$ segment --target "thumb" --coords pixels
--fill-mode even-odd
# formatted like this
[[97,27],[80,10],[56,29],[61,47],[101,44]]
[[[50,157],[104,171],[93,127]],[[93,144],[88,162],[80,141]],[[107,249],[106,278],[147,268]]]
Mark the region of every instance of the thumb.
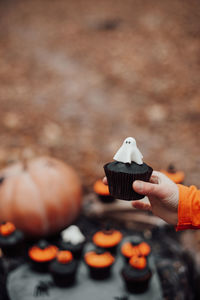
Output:
[[159,184],[155,184],[147,182],[137,180],[133,182],[133,188],[137,193],[142,194],[147,196],[151,196],[162,197],[163,192]]

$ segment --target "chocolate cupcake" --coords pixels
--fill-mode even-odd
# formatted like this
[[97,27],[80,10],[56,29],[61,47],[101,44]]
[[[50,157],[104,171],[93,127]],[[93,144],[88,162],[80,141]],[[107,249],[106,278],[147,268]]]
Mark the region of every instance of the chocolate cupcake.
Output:
[[133,256],[130,260],[128,265],[125,265],[121,273],[126,285],[127,290],[131,293],[144,293],[148,288],[150,279],[152,275],[152,273],[148,265],[147,261],[145,257],[141,257]]
[[168,170],[162,170],[160,171],[164,174],[170,179],[177,184],[182,184],[184,182],[185,174],[183,171],[177,171],[175,167],[173,166],[175,165],[170,164],[167,169]]
[[9,222],[5,222],[0,225],[0,248],[1,248],[4,255],[7,256],[12,257],[19,256],[24,254],[24,233],[19,230],[17,230],[13,223]]
[[65,287],[73,285],[75,281],[75,279],[77,268],[77,261],[74,260],[71,252],[66,250],[58,251],[57,258],[50,264],[49,269],[50,272],[56,285],[60,287]]
[[111,203],[115,201],[115,198],[111,196],[109,191],[108,186],[107,186],[103,183],[101,179],[96,181],[93,187],[93,189],[95,193],[98,197],[101,202],[106,203]]
[[113,254],[115,254],[117,249],[117,247],[121,241],[122,237],[122,233],[120,231],[110,229],[112,230],[107,230],[99,231],[94,234],[92,239],[94,244],[98,247],[110,252]]
[[48,272],[49,266],[51,262],[55,259],[57,255],[58,249],[56,246],[50,244],[44,240],[40,240],[38,243],[29,249],[28,254],[29,258],[31,262],[32,268],[37,271],[42,273],[44,272]]
[[152,173],[153,169],[142,161],[143,156],[137,147],[136,142],[134,138],[128,137],[130,138],[126,138],[121,147],[117,152],[114,157],[115,161],[108,163],[104,166],[105,173],[108,181],[110,195],[116,198],[124,200],[134,200],[141,199],[145,196],[139,194],[134,191],[132,185],[135,180],[149,181]]
[[142,257],[142,256],[147,258],[150,254],[151,252],[151,248],[149,244],[143,241],[141,237],[137,236],[133,236],[130,241],[123,244],[121,248],[121,253],[127,263],[129,261],[131,257],[135,256]]
[[81,259],[83,250],[85,245],[86,239],[85,237],[77,226],[73,225],[69,227],[61,232],[61,239],[59,243],[59,246],[61,250],[67,250],[71,252],[72,252],[74,259],[78,260]]
[[111,255],[112,254],[101,249],[99,249],[95,251],[91,251],[87,253],[86,253],[84,258],[85,262],[89,269],[90,275],[91,278],[99,280],[107,279],[110,276],[111,272],[111,268],[115,260],[115,258]]

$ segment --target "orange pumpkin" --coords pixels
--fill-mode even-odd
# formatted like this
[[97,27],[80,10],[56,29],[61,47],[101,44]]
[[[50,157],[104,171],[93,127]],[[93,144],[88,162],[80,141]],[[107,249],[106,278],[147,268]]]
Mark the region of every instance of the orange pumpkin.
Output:
[[22,163],[17,163],[6,168],[0,171],[0,222],[8,220],[14,223],[16,227],[28,235],[37,236],[41,236],[53,234],[64,228],[68,225],[72,223],[79,213],[82,199],[82,188],[78,177],[76,173],[71,167],[56,159],[48,157],[40,157],[28,161],[25,165]]

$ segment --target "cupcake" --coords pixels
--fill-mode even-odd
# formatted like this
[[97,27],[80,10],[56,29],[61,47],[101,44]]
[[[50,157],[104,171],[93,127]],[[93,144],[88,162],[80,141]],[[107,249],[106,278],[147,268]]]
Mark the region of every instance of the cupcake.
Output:
[[0,248],[1,248],[4,255],[7,256],[11,257],[23,255],[24,251],[24,234],[19,230],[17,230],[14,224],[10,222],[5,222],[0,225]]
[[141,199],[145,196],[139,194],[134,191],[132,185],[135,180],[149,181],[153,170],[151,167],[144,163],[142,159],[143,157],[141,153],[137,147],[135,139],[131,137],[126,138],[121,147],[117,152],[114,157],[114,161],[106,164],[104,167],[105,172],[108,182],[109,189],[110,195],[116,198],[126,200],[134,200]]
[[82,233],[78,227],[74,225],[71,226],[61,232],[61,240],[59,244],[61,250],[67,250],[71,252],[72,252],[74,259],[78,260],[81,259],[83,250],[86,240],[85,236]]
[[73,285],[75,281],[75,277],[77,269],[77,261],[74,260],[71,252],[66,250],[62,250],[64,251],[59,251],[55,260],[50,264],[49,269],[50,272],[56,285],[60,287],[65,287]]
[[116,253],[117,247],[121,241],[122,237],[122,233],[120,231],[110,229],[112,230],[105,230],[96,232],[93,236],[93,242],[97,247],[102,248],[114,254]]
[[97,180],[94,185],[93,188],[94,191],[100,200],[101,202],[106,203],[110,203],[116,200],[115,199],[115,198],[110,195],[109,191],[108,186],[107,186],[103,183],[101,179],[99,180]]
[[131,257],[135,256],[139,256],[148,257],[151,251],[151,249],[150,245],[142,240],[139,236],[136,236],[132,238],[131,241],[124,243],[121,248],[121,253],[125,259],[126,263],[127,262],[129,261]]
[[28,254],[30,260],[32,265],[33,269],[39,272],[48,272],[48,269],[51,262],[56,258],[58,249],[56,246],[50,244],[44,240],[40,240],[38,243],[29,249]]
[[128,265],[125,265],[123,269],[122,270],[121,274],[125,282],[127,290],[131,293],[141,293],[145,292],[148,288],[149,282],[152,275],[152,273],[148,265],[147,260],[145,257],[141,257],[133,256],[130,260]]
[[180,184],[184,182],[185,175],[183,171],[177,171],[175,167],[173,166],[175,165],[170,164],[167,170],[162,170],[160,171],[164,174],[174,182],[177,184]]
[[109,277],[111,272],[111,268],[115,260],[115,258],[111,255],[112,254],[101,249],[99,249],[95,251],[89,251],[91,252],[86,253],[84,258],[85,262],[89,269],[90,275],[91,278],[96,279],[105,279]]

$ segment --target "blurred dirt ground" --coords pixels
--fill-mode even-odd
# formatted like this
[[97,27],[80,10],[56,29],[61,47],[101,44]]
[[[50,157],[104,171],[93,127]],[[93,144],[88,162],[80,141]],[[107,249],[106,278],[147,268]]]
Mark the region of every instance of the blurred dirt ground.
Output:
[[95,179],[103,176],[102,165],[111,159],[125,137],[135,136],[146,161],[155,169],[166,168],[169,163],[174,163],[177,168],[186,171],[186,183],[200,185],[200,67],[200,2],[192,0],[188,1],[178,0],[157,1],[127,0],[122,1],[112,0],[82,0],[66,1],[36,0],[22,1],[0,0],[0,167],[19,158],[21,151],[27,158],[40,154],[50,154],[62,159],[74,166],[80,174],[86,189],[90,188]]

